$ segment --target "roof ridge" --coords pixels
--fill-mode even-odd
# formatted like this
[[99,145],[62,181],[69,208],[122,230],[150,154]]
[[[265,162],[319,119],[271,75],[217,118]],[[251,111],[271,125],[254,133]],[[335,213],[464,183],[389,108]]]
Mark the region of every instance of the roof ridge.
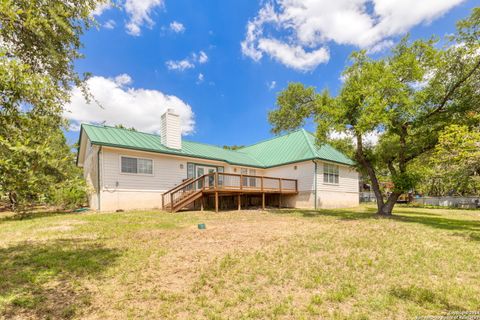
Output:
[[100,128],[109,128],[126,131],[144,134],[146,135],[150,135],[158,137],[160,137],[160,135],[158,134],[141,131],[128,129],[129,128],[121,128],[109,125],[101,124],[85,123],[81,123],[81,126],[85,125],[88,126],[92,126]]
[[318,157],[317,151],[316,150],[312,145],[308,137],[307,136],[307,132],[302,127],[302,132],[304,136],[308,146],[309,146],[311,152],[314,157]]
[[281,135],[271,137],[260,141],[250,145],[243,147],[239,149],[237,150],[239,150],[251,147],[262,143],[270,141],[276,139],[292,134],[301,130],[305,130],[303,128],[299,128],[289,132],[285,133]]
[[213,147],[223,150],[221,151],[230,152],[239,153],[246,156],[255,161],[265,166],[265,164],[248,153],[239,151],[239,149],[234,150],[230,149],[226,149],[220,146],[206,143],[193,141],[189,140],[182,140],[185,142],[193,143],[211,147]]

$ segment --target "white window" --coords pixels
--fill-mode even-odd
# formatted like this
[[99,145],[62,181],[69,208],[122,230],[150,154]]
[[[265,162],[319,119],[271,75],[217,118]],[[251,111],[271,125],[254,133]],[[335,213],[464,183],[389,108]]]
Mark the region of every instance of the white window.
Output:
[[153,173],[153,162],[151,159],[147,159],[130,157],[126,157],[122,156],[121,159],[121,171],[122,173],[145,174],[152,175]]
[[337,165],[329,164],[325,163],[324,166],[324,183],[337,184],[339,184],[339,166]]

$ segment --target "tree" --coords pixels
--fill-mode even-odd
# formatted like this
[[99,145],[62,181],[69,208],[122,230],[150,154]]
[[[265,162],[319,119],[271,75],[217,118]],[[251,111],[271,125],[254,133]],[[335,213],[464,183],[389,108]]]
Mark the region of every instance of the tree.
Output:
[[223,149],[230,150],[236,150],[240,149],[244,147],[244,145],[233,145],[231,146],[225,145],[224,144]]
[[[297,83],[291,83],[277,98],[277,109],[269,113],[269,120],[273,126],[273,133],[291,130],[303,125],[308,118],[313,118],[317,125],[317,143],[324,143],[333,132],[345,134],[352,137],[355,143],[355,159],[359,170],[369,178],[377,200],[377,215],[390,215],[399,196],[413,187],[418,178],[408,167],[410,163],[427,152],[434,149],[438,141],[440,132],[446,127],[453,124],[466,125],[478,124],[480,108],[480,8],[475,8],[470,17],[458,23],[456,34],[448,38],[446,47],[438,49],[436,39],[410,42],[407,36],[394,48],[389,56],[376,60],[371,59],[364,51],[354,52],[351,57],[352,63],[344,71],[345,82],[337,96],[333,97],[326,91],[317,93],[313,87],[307,87]],[[380,187],[378,178],[381,171],[387,169],[394,186],[393,192],[384,200]],[[377,134],[381,137],[377,145],[366,144],[365,137],[370,134]]]
[[435,148],[428,154],[424,157],[420,157],[412,165],[412,170],[418,171],[421,176],[421,180],[416,189],[427,194],[436,196],[451,195],[476,195],[480,194],[480,128],[476,127],[470,128],[464,125],[452,125],[447,127],[439,134],[439,141]]
[[74,0],[70,1],[54,0],[45,1],[37,0],[5,0],[0,3],[0,143],[0,188],[7,194],[14,205],[23,204],[29,201],[39,199],[51,188],[47,188],[47,183],[54,183],[66,178],[73,165],[70,149],[66,143],[61,129],[67,127],[67,122],[62,118],[63,106],[68,102],[72,86],[83,88],[87,98],[84,81],[88,75],[79,76],[74,69],[74,61],[82,56],[78,51],[81,47],[80,36],[95,23],[92,17],[92,12],[102,0]]

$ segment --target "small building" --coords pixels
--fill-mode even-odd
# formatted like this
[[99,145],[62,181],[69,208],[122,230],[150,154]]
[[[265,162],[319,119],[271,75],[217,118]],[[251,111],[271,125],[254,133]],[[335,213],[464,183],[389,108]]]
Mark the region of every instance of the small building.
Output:
[[102,211],[161,208],[172,211],[188,208],[202,209],[208,207],[218,209],[250,205],[261,207],[275,206],[309,209],[351,207],[359,205],[359,176],[350,159],[327,144],[320,146],[316,145],[314,135],[302,129],[235,150],[230,150],[220,147],[181,139],[180,117],[170,108],[161,118],[161,131],[160,135],[101,125],[82,124],[80,132],[77,166],[82,167],[89,189],[89,204],[92,209]]

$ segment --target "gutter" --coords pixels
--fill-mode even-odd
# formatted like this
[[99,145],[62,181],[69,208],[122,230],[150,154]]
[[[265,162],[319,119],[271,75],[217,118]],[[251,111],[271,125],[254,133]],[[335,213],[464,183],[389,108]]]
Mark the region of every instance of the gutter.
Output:
[[75,163],[78,168],[79,154],[81,146],[82,130],[83,128],[81,127],[80,129],[79,138],[77,143],[78,145],[76,157],[76,161]]
[[315,167],[314,172],[314,190],[315,198],[314,205],[314,209],[317,210],[317,162],[314,160],[311,161],[313,162]]
[[98,188],[97,192],[98,206],[98,211],[100,211],[101,207],[101,200],[100,175],[101,171],[100,170],[100,153],[101,155],[102,146],[99,146],[99,149],[97,153],[97,184]]

